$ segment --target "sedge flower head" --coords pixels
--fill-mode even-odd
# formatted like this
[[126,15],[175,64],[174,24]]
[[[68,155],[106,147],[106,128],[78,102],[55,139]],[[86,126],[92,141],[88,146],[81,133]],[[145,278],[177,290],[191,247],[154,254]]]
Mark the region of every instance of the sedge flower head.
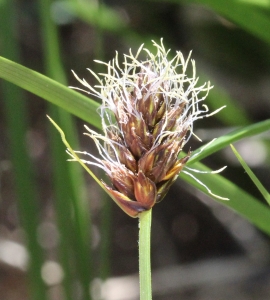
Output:
[[[83,162],[102,168],[110,179],[112,187],[102,182],[103,187],[118,205],[130,216],[137,217],[139,213],[150,209],[165,196],[171,186],[185,166],[191,155],[190,151],[185,155],[181,157],[181,151],[193,133],[193,122],[209,115],[207,107],[203,103],[211,87],[209,82],[197,87],[197,81],[195,63],[189,56],[185,60],[181,52],[177,52],[173,58],[169,59],[168,55],[169,51],[165,50],[161,39],[161,44],[153,43],[157,53],[153,54],[142,45],[134,56],[131,50],[128,55],[124,55],[123,68],[118,61],[118,54],[110,63],[97,62],[107,65],[107,73],[98,75],[89,70],[95,76],[99,83],[93,87],[84,80],[79,79],[75,73],[76,78],[89,90],[86,92],[101,99],[102,103],[99,110],[102,122],[103,136],[87,127],[88,135],[94,140],[100,155],[100,159],[90,154],[91,160]],[[146,60],[142,61],[138,58],[144,50],[146,55]],[[191,64],[191,76],[187,76],[187,67]]]

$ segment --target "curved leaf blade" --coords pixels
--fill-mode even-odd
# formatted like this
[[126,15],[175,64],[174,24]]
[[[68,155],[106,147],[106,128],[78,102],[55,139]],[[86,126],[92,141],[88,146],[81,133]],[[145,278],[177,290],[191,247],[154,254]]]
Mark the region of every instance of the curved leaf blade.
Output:
[[[209,187],[214,187],[212,191],[216,194],[227,197],[231,200],[227,201],[224,201],[213,197],[207,193],[206,189],[192,178],[186,174],[182,172],[179,177],[181,178],[204,193],[208,195],[214,199],[221,204],[224,205],[233,210],[252,223],[264,232],[270,235],[270,208],[240,188],[230,181],[226,179],[220,175],[216,174],[204,174],[196,173],[196,178],[197,178]],[[192,165],[193,168],[204,171],[210,171],[202,164],[198,162]]]
[[[242,127],[231,132],[218,138],[206,147],[204,146],[203,146],[194,151],[193,155],[188,162],[187,165],[193,164],[193,163],[198,161],[224,148],[232,143],[240,140],[244,138],[253,136],[267,131],[270,130],[270,119],[268,120],[262,121],[251,125]],[[203,147],[204,147],[204,151],[200,152],[201,151]]]
[[266,189],[264,187],[257,177],[249,167],[238,152],[233,145],[230,145],[232,149],[232,150],[242,166],[250,178],[256,186],[265,199],[268,203],[270,206],[270,195]]
[[21,65],[0,56],[0,77],[46,100],[60,107],[86,121],[98,128],[101,128],[100,118],[96,111],[99,105],[98,103],[87,97],[45,76]]

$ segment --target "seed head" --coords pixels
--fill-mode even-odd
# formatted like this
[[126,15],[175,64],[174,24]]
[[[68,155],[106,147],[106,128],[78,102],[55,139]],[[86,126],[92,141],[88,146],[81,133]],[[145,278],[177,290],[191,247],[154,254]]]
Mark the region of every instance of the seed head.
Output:
[[[195,63],[190,56],[185,60],[181,52],[176,52],[175,57],[170,60],[161,40],[160,44],[153,42],[157,54],[153,54],[142,45],[134,57],[130,49],[129,55],[124,55],[123,67],[119,67],[118,54],[110,63],[96,62],[107,65],[107,73],[98,75],[90,71],[100,83],[92,88],[84,79],[77,78],[83,85],[89,89],[88,93],[101,99],[100,113],[104,135],[100,135],[87,127],[88,134],[95,142],[101,158],[97,158],[88,153],[92,160],[86,163],[98,166],[104,170],[110,179],[112,186],[102,183],[106,191],[121,208],[130,216],[137,217],[139,213],[153,207],[155,203],[161,201],[191,156],[191,152],[180,158],[182,149],[193,133],[193,122],[209,115],[207,106],[202,104],[211,88],[209,82],[197,87]],[[190,78],[187,74],[187,67],[190,62],[192,67],[192,74]],[[142,61],[138,58],[144,50],[148,59]]]

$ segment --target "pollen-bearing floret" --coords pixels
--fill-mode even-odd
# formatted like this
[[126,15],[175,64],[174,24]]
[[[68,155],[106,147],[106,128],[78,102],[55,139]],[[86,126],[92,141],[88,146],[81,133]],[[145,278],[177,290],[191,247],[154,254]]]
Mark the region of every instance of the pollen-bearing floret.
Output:
[[[181,151],[193,133],[193,122],[208,115],[208,107],[202,104],[206,97],[211,87],[209,83],[196,87],[198,79],[196,75],[195,62],[189,57],[185,60],[181,52],[177,52],[174,58],[168,59],[169,51],[165,50],[161,39],[161,44],[153,43],[157,53],[153,54],[141,46],[134,57],[130,49],[129,55],[124,55],[123,67],[119,65],[117,53],[114,60],[107,64],[97,61],[107,66],[107,73],[97,75],[90,70],[100,84],[92,87],[87,82],[76,77],[88,89],[88,93],[101,99],[100,113],[104,135],[99,134],[86,127],[89,135],[95,142],[101,157],[97,158],[90,154],[91,161],[84,160],[84,163],[96,165],[104,170],[112,183],[111,187],[102,182],[104,188],[117,204],[130,216],[137,217],[140,212],[150,209],[165,196],[171,186],[191,156],[191,152],[181,157]],[[186,74],[188,65],[191,64],[191,78]],[[145,51],[146,60],[142,61],[138,57]]]

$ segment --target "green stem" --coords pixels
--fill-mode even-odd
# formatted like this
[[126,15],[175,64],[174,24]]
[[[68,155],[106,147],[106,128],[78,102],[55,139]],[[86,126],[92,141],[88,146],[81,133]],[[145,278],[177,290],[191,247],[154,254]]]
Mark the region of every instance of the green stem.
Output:
[[152,300],[151,274],[151,266],[150,255],[151,233],[151,228],[152,208],[150,210],[140,213],[139,218],[139,263],[140,285],[140,300]]

